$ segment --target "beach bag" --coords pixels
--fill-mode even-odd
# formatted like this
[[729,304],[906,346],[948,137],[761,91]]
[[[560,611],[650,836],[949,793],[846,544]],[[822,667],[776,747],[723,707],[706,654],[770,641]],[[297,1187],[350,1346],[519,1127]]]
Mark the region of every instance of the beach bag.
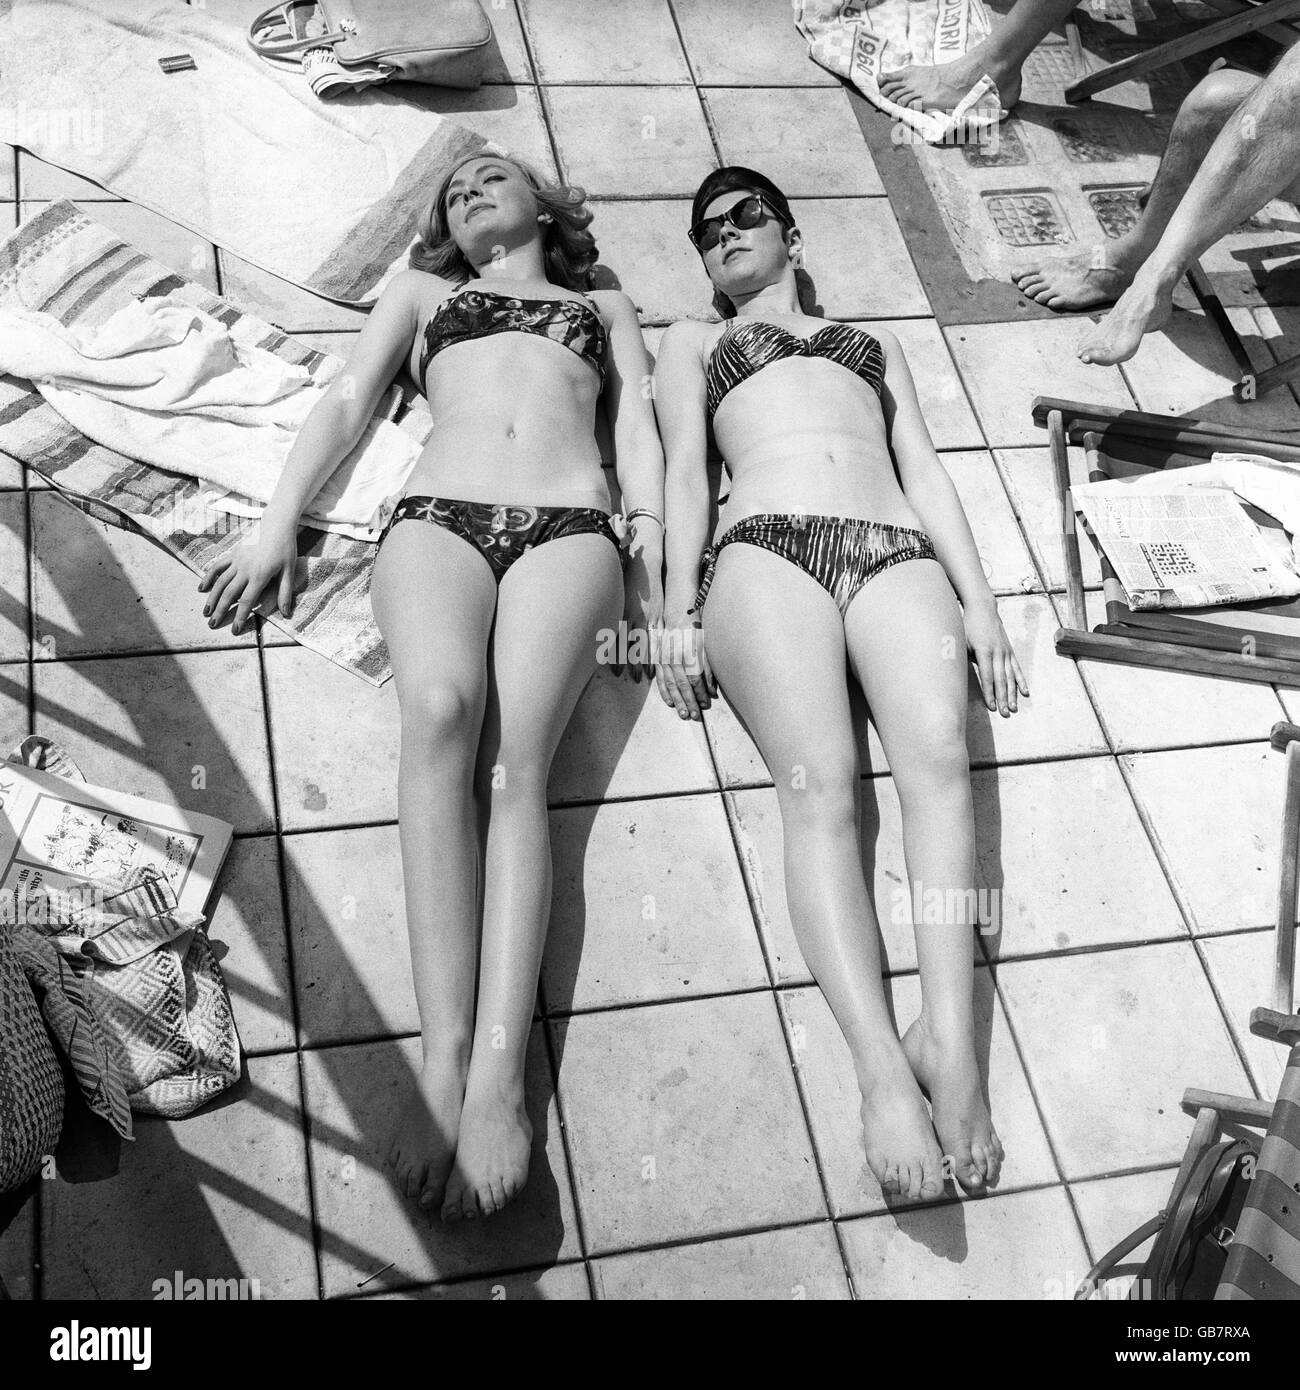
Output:
[[1222,1140],[1207,1147],[1190,1169],[1184,1182],[1174,1188],[1166,1208],[1134,1231],[1099,1260],[1075,1294],[1076,1301],[1086,1299],[1123,1258],[1155,1233],[1156,1239],[1127,1297],[1135,1301],[1208,1301],[1214,1298],[1259,1156],[1259,1143],[1251,1138]]
[[[264,59],[301,66],[303,52],[327,47],[344,70],[386,69],[385,80],[404,80],[461,88],[476,88],[480,83],[492,35],[491,26],[478,0],[284,0],[261,13],[249,28],[249,45]],[[307,36],[303,29],[303,10],[315,10],[322,33]]]
[[14,948],[12,924],[0,923],[0,1192],[8,1192],[22,1185],[36,1173],[43,1156],[53,1152],[61,1132],[65,1095],[61,1069],[21,962]]
[[[172,885],[156,867],[135,869],[121,887],[105,896],[103,886],[87,881],[80,889],[43,890],[48,905],[37,915],[27,899],[28,924],[20,928],[27,967],[46,987],[46,1016],[73,1063],[90,1107],[125,1137],[131,1130],[129,1111],[181,1119],[235,1083],[241,1072],[239,1043],[227,989],[198,914],[179,910]],[[93,1043],[86,1071],[79,1068],[77,1033]]]

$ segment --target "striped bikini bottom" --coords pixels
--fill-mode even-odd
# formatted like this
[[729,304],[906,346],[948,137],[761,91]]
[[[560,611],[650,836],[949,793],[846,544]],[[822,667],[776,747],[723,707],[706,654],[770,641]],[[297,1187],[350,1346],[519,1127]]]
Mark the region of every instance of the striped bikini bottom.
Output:
[[702,554],[702,581],[690,613],[701,611],[710,588],[721,549],[730,544],[743,543],[766,549],[790,561],[821,585],[834,599],[842,616],[867,582],[888,567],[908,559],[938,559],[929,536],[921,530],[852,518],[791,514],[757,514],[739,520]]

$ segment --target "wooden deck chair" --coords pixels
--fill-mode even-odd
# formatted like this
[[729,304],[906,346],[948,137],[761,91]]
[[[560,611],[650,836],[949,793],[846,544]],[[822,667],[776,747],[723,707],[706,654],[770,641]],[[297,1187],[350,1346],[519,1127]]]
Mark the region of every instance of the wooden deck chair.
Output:
[[1239,5],[1212,0],[1216,7],[1239,10],[1187,34],[1105,66],[1075,82],[1064,90],[1066,102],[1078,103],[1101,91],[1127,81],[1143,77],[1160,68],[1249,34],[1262,31],[1284,43],[1294,42],[1296,37],[1288,22],[1300,17],[1300,0],[1262,0],[1261,4],[1248,0],[1239,0]]
[[1033,420],[1047,428],[1066,569],[1066,613],[1054,640],[1057,654],[1292,686],[1300,684],[1300,600],[1277,600],[1209,609],[1133,612],[1106,561],[1101,561],[1107,620],[1089,632],[1085,604],[1081,544],[1072,501],[1067,445],[1082,445],[1087,456],[1089,480],[1123,476],[1149,468],[1169,468],[1207,462],[1215,452],[1251,452],[1300,464],[1300,436],[1262,432],[1244,435],[1233,426],[1187,417],[1174,417],[1041,397],[1033,402]]

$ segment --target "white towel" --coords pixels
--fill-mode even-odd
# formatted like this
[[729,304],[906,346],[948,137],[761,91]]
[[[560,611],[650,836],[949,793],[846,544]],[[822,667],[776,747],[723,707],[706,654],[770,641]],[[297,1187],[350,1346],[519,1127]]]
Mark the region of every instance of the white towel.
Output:
[[914,130],[927,142],[938,144],[950,141],[959,130],[967,135],[996,127],[1002,113],[996,85],[987,75],[975,84],[952,112],[920,112],[902,107],[880,94],[878,76],[911,65],[936,65],[956,60],[991,32],[990,20],[982,0],[793,0],[796,26],[808,42],[811,58],[828,70],[851,81],[873,104]]
[[[230,327],[175,296],[129,303],[94,330],[68,326],[40,311],[0,309],[0,372],[30,380],[50,405],[83,435],[130,457],[216,485],[209,504],[245,515],[258,515],[273,493],[291,446],[324,388],[311,382],[308,372],[255,345],[245,318]],[[417,441],[385,420],[372,418],[357,446],[346,456],[305,509],[304,523],[370,540],[376,539],[421,451]]]

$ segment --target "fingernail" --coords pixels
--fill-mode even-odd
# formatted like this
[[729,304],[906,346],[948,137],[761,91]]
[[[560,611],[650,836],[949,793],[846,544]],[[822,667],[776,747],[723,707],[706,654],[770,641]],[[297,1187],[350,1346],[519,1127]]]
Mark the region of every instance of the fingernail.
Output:
[[210,618],[207,625],[211,628],[216,628],[216,623],[215,619]]

